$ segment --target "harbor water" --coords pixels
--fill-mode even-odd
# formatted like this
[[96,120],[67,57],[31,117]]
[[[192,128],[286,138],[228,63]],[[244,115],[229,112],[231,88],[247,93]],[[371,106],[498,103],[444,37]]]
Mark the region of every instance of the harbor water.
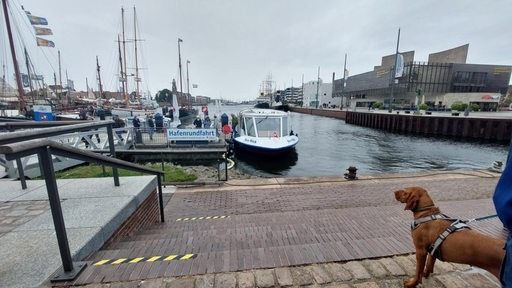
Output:
[[[348,167],[355,166],[358,174],[394,173],[427,171],[431,172],[464,169],[486,169],[492,167],[495,161],[506,162],[509,149],[508,145],[473,142],[466,142],[445,138],[437,138],[398,134],[347,124],[342,120],[291,112],[290,121],[292,130],[300,137],[294,153],[278,159],[273,158],[265,159],[248,155],[235,155],[236,169],[241,172],[260,177],[286,177],[331,176],[342,175],[347,172]],[[230,115],[250,106],[223,106],[221,112]],[[220,113],[213,107],[209,107],[210,116]]]

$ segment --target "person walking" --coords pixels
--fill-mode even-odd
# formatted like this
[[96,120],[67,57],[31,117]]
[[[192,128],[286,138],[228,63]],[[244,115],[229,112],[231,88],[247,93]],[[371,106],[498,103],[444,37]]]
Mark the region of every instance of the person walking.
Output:
[[118,128],[122,128],[126,126],[125,122],[118,116],[120,115],[114,115],[113,118],[114,122],[112,126],[112,128],[116,129],[115,132],[118,137],[120,141],[124,141],[122,134],[124,132]]
[[106,120],[106,112],[105,110],[101,105],[97,111],[98,117],[99,115],[100,120]]
[[152,115],[149,115],[147,119],[148,128],[148,132],[150,140],[153,140],[153,137],[155,129],[155,123]]
[[225,113],[223,113],[220,118],[221,120],[221,127],[225,127],[223,126],[229,123],[229,118],[227,114]]
[[142,135],[140,129],[141,124],[140,121],[139,117],[137,115],[133,118],[132,122],[134,129],[135,136],[136,142],[137,143],[142,143]]
[[236,129],[237,124],[238,126],[238,119],[236,115],[232,113],[231,116],[231,126],[233,133]]
[[220,135],[221,125],[220,121],[219,120],[216,115],[214,115],[213,124],[213,128],[215,129],[217,137],[218,136]]
[[232,132],[231,126],[229,124],[225,124],[222,128],[223,136],[224,136],[224,140],[229,139]]
[[200,116],[197,116],[193,123],[196,129],[197,128],[202,128],[202,122]]
[[139,120],[138,116],[134,116],[133,120],[132,121],[133,127],[139,129],[140,127],[140,118]]
[[206,116],[203,122],[203,127],[207,129],[209,129],[211,125],[211,121],[209,117],[207,116]]

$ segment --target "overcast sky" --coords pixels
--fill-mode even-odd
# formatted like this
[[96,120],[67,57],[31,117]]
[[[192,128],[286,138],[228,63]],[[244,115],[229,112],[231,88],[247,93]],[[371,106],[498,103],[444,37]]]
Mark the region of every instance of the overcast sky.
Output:
[[[136,7],[138,31],[138,64],[142,81],[141,90],[150,91],[152,95],[165,88],[169,88],[173,77],[179,82],[178,55],[178,38],[182,38],[181,49],[184,93],[186,91],[186,61],[190,61],[189,67],[190,89],[192,94],[234,100],[254,100],[258,95],[262,83],[270,74],[277,89],[301,85],[302,77],[305,82],[316,80],[319,66],[323,82],[331,82],[333,71],[337,79],[342,77],[345,53],[347,56],[347,68],[351,75],[367,72],[380,63],[382,56],[395,53],[399,27],[401,31],[399,51],[415,50],[415,61],[428,61],[428,54],[460,46],[469,43],[468,63],[483,64],[512,65],[512,38],[511,21],[512,1],[504,0],[483,1],[479,0],[421,1],[399,0],[360,0],[356,1],[342,0],[153,0],[8,0],[14,8],[14,16],[21,18],[20,5],[33,14],[47,19],[54,36],[41,36],[55,43],[55,48],[37,48],[33,39],[25,40],[37,69],[53,85],[53,71],[58,72],[57,50],[61,53],[62,78],[66,74],[74,81],[76,90],[86,90],[86,82],[97,91],[96,56],[99,57],[104,90],[116,91],[118,86],[119,62],[117,38],[121,31],[121,6],[125,9],[125,31],[127,39],[133,39],[133,8]],[[130,42],[126,44],[129,73],[135,73],[134,45]],[[26,18],[17,20],[17,28],[30,28]],[[4,43],[4,24],[2,20],[2,43]],[[193,89],[191,84],[197,84],[198,88]]]

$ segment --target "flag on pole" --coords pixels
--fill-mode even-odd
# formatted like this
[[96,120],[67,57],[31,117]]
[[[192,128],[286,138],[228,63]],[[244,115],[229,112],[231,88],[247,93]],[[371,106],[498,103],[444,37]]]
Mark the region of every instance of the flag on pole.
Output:
[[38,37],[36,37],[37,44],[38,46],[51,47],[55,47],[55,45],[53,41],[51,41]]
[[402,54],[398,54],[396,58],[395,76],[395,78],[397,78],[402,77],[404,68],[404,61],[403,56]]
[[29,20],[32,25],[48,25],[48,22],[46,18],[42,17],[35,16],[30,13],[29,11],[25,11]]
[[22,82],[23,87],[28,87],[30,86],[29,81],[30,83],[29,79],[29,75],[21,73],[23,74],[21,74]]
[[53,35],[53,33],[51,29],[49,28],[33,26],[33,27],[35,31],[36,35]]

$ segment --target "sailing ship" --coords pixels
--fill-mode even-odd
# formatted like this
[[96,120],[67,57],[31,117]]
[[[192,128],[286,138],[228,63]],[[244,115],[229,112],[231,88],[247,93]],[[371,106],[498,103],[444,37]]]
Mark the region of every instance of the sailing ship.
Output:
[[281,110],[286,112],[290,110],[287,104],[283,104],[282,99],[279,99],[279,101],[276,101],[276,96],[277,92],[273,89],[273,85],[274,81],[272,80],[272,76],[273,75],[269,74],[266,80],[262,81],[260,88],[260,92],[255,104],[253,108],[270,109]]
[[124,16],[124,8],[121,8],[122,30],[122,41],[119,35],[118,38],[119,61],[120,67],[120,77],[121,87],[120,96],[122,96],[123,102],[111,103],[112,105],[111,110],[113,115],[118,115],[121,117],[144,116],[150,114],[163,113],[158,103],[152,99],[149,92],[146,96],[141,95],[140,88],[141,79],[139,75],[138,50],[138,42],[140,41],[137,37],[138,28],[137,25],[136,9],[134,6],[133,11],[133,23],[134,38],[133,42],[134,50],[135,74],[129,76],[134,76],[134,83],[135,89],[131,96],[128,92],[129,87],[127,67],[125,25]]
[[[16,47],[13,35],[15,32],[17,37],[23,38],[21,28],[16,31],[12,31],[10,15],[13,15],[10,10],[12,7],[7,0],[2,0],[3,15],[5,21],[8,39],[3,43],[9,43],[9,48],[11,55],[14,71],[16,83],[16,88],[10,86],[7,82],[5,75],[5,64],[4,67],[4,74],[0,82],[1,90],[1,100],[2,115],[7,115],[4,109],[11,110],[10,115],[13,109],[18,110],[19,115],[15,116],[17,119],[24,117],[29,119],[33,117],[34,112],[31,108],[36,106],[45,105],[51,115],[51,110],[62,104],[60,97],[64,94],[62,88],[59,95],[57,91],[50,93],[48,87],[44,82],[43,76],[35,73],[34,67],[28,52],[30,47],[26,45],[22,47]],[[26,14],[35,32],[35,35],[52,35],[52,29],[40,26],[48,25],[48,21],[43,17],[34,16],[28,11],[23,10],[22,14]],[[54,42],[36,36],[37,45],[44,47],[54,47]],[[20,54],[24,55],[26,66],[26,72],[22,73],[18,62],[24,62],[17,58]],[[24,87],[28,87],[30,92],[25,92]],[[60,67],[60,52],[59,54],[59,69]],[[47,119],[52,117],[44,117]]]
[[186,100],[188,97],[182,93],[177,91],[176,82],[173,78],[172,85],[172,92],[171,90],[173,100],[172,107],[174,111],[178,111],[179,119],[182,125],[186,126],[192,124],[196,117],[198,113],[197,109],[192,108],[187,105],[188,101]]
[[181,62],[181,52],[180,43],[184,41],[178,37],[178,60],[179,72],[180,88],[179,95],[177,89],[176,82],[173,78],[172,86],[172,90],[173,96],[176,95],[176,98],[181,99],[181,107],[177,110],[179,110],[180,120],[183,125],[189,125],[193,123],[198,114],[198,111],[192,107],[190,91],[189,86],[189,81],[188,64],[191,62],[187,60],[187,90],[187,94],[183,93],[182,67]]

